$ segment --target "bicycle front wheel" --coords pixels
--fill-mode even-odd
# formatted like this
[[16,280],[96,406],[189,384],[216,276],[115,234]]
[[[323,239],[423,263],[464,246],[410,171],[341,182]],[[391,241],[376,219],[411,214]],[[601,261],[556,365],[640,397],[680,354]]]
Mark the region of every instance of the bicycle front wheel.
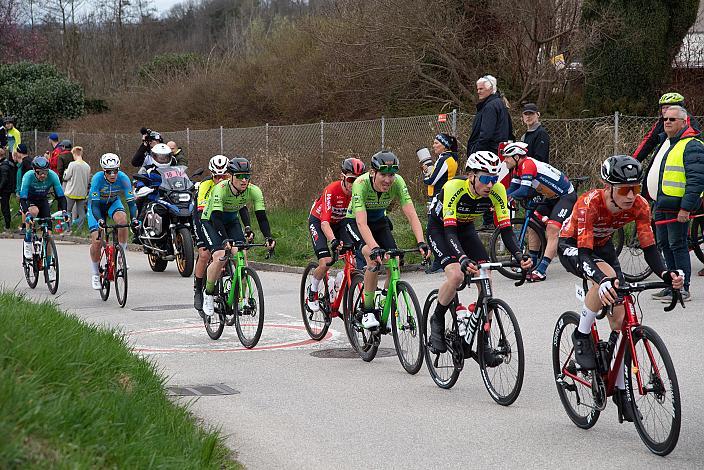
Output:
[[[59,284],[59,265],[58,254],[54,238],[49,236],[45,239],[46,245],[45,247],[46,251],[43,255],[44,261],[44,275],[45,281],[49,290],[52,295],[57,292]],[[53,269],[53,281],[51,278],[50,273],[50,269]],[[49,250],[53,254],[48,254]]]
[[431,331],[430,320],[430,316],[434,313],[437,302],[438,289],[434,289],[428,296],[424,304],[421,323],[424,348],[425,360],[428,370],[433,380],[439,388],[448,389],[452,388],[457,381],[463,364],[463,351],[455,351],[455,347],[462,347],[464,340],[458,337],[455,317],[451,310],[445,314],[445,336],[448,348],[447,352],[441,353],[436,353],[431,350],[429,343],[429,332]]
[[105,301],[109,298],[110,288],[110,282],[111,280],[109,275],[110,269],[110,260],[109,251],[112,250],[112,245],[107,245],[103,244],[101,251],[101,257],[99,262],[99,266],[100,282],[101,287],[99,292],[102,300]]
[[[524,254],[529,254],[529,242],[536,244],[539,255],[539,259],[542,259],[546,246],[545,231],[535,220],[530,220],[528,228],[522,242],[519,247]],[[495,229],[491,236],[489,243],[489,255],[492,262],[512,261],[513,256],[504,245],[499,229]],[[501,274],[510,279],[519,280],[523,277],[521,271],[514,268],[503,268],[497,268]],[[515,218],[511,220],[511,224],[517,239],[521,243],[520,236],[525,222],[525,218]]]
[[[632,408],[632,416],[642,416],[642,419],[635,419],[635,426],[642,440],[651,452],[661,456],[668,455],[677,445],[681,424],[681,404],[677,376],[669,353],[663,341],[654,330],[646,326],[641,326],[633,330],[635,359],[630,348],[626,348],[625,370],[627,390]],[[642,384],[642,393],[638,383],[638,374]]]
[[115,245],[114,268],[114,277],[115,291],[120,308],[124,308],[127,299],[128,285],[126,255],[121,245]]
[[[310,262],[304,271],[301,284],[300,293],[300,304],[303,321],[306,329],[311,338],[318,341],[322,340],[325,336],[331,323],[329,317],[326,318],[324,310],[323,302],[319,300],[319,307],[318,311],[314,311],[309,308],[306,303],[308,290],[310,289],[313,278],[313,271],[318,267],[318,263]],[[326,277],[319,282],[326,283]],[[323,295],[328,295],[323,288]]]
[[[572,340],[572,335],[579,325],[579,315],[571,310],[562,314],[558,320],[553,333],[552,356],[553,370],[559,397],[570,419],[579,427],[583,429],[588,429],[595,425],[600,415],[600,411],[596,409],[591,388],[591,372],[579,372],[575,370],[574,351]],[[578,381],[568,374],[578,376]]]
[[378,343],[374,339],[373,331],[364,328],[361,323],[363,315],[364,303],[364,276],[360,273],[353,273],[347,297],[348,303],[348,307],[345,313],[345,326],[353,347],[364,361],[369,362],[373,360],[376,355],[378,348]]
[[424,344],[421,332],[421,311],[418,299],[412,287],[406,281],[399,281],[396,285],[396,297],[391,309],[393,338],[398,357],[404,369],[410,374],[416,374],[422,366],[424,357]]
[[521,331],[515,315],[507,303],[499,299],[493,299],[488,302],[488,313],[482,317],[485,323],[479,326],[480,330],[478,347],[479,365],[484,383],[491,397],[500,405],[507,406],[513,403],[519,396],[522,386],[524,374],[524,352]]
[[[242,299],[238,299],[237,304],[232,308],[236,308],[235,321],[235,327],[239,338],[242,345],[249,349],[255,347],[259,340],[263,331],[264,319],[264,296],[260,280],[255,270],[246,266],[242,271],[242,278],[237,281],[243,283],[244,289],[244,295]],[[238,287],[237,294],[241,293]]]
[[625,279],[628,282],[639,282],[649,277],[652,271],[645,259],[637,234],[635,223],[633,222],[619,229],[622,250],[618,254],[619,263]]

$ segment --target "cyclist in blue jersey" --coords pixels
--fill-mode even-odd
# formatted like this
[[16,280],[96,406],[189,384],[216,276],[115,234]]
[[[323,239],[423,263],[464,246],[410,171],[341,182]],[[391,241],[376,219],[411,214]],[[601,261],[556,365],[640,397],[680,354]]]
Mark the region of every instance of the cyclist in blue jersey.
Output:
[[[22,178],[21,186],[19,194],[20,209],[27,225],[31,224],[34,217],[51,217],[49,198],[49,193],[53,190],[58,203],[59,209],[63,211],[64,219],[68,217],[66,210],[67,202],[57,174],[49,169],[49,160],[42,156],[38,156],[33,159],[32,164],[33,169],[27,172]],[[32,258],[33,250],[31,239],[31,230],[25,230],[24,253],[25,258]],[[55,273],[51,268],[49,272],[50,282],[54,280]],[[47,253],[49,257],[53,253]]]
[[[121,196],[125,198],[130,210],[130,218],[135,228],[140,224],[136,218],[137,210],[131,182],[128,176],[120,170],[120,157],[113,153],[106,153],[100,157],[100,164],[103,171],[95,174],[91,180],[87,216],[91,239],[90,254],[92,266],[92,288],[98,291],[101,287],[99,267],[101,243],[98,239],[98,231],[101,221],[106,221],[108,216],[117,224],[127,224],[127,219]],[[127,241],[128,235],[127,228],[119,228],[118,233],[118,240],[124,251],[127,252]]]

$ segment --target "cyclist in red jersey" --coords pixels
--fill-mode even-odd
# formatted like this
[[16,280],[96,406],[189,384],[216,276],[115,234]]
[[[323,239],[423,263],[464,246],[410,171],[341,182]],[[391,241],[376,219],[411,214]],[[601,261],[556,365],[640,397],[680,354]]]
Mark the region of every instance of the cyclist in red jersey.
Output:
[[[605,183],[605,188],[588,191],[579,198],[570,217],[565,222],[561,230],[558,249],[560,260],[567,271],[592,283],[585,297],[579,324],[572,337],[575,353],[576,366],[585,370],[596,369],[596,363],[593,343],[590,338],[591,327],[602,307],[616,303],[617,295],[613,288],[624,282],[617,255],[611,240],[612,233],[630,222],[635,220],[637,234],[646,262],[663,281],[671,284],[674,289],[681,289],[685,279],[675,271],[668,271],[657,248],[650,223],[651,218],[649,204],[640,194],[642,175],[641,163],[629,156],[620,155],[607,158],[601,169],[601,176]],[[616,384],[618,391],[614,396],[614,401],[619,400],[624,419],[632,422],[631,407],[622,405],[629,398],[625,391],[624,375],[619,373]],[[613,329],[618,329],[622,323],[624,311],[622,306],[616,306],[609,321]]]
[[[358,176],[362,175],[366,170],[364,162],[355,158],[347,158],[341,165],[342,174],[340,179],[328,185],[324,190],[321,196],[314,202],[309,217],[309,230],[314,251],[319,261],[319,265],[313,272],[313,279],[307,293],[306,305],[313,311],[319,311],[318,297],[319,285],[329,268],[326,264],[332,260],[331,250],[339,250],[342,245],[340,232],[343,228],[340,222],[344,220],[351,197],[352,185]],[[329,241],[331,249],[327,248]]]

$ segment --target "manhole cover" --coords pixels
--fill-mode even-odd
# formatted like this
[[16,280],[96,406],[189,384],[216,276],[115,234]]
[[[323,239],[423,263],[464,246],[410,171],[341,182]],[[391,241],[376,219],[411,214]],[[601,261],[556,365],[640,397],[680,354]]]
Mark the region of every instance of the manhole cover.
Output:
[[137,307],[130,309],[133,311],[163,311],[174,310],[189,309],[193,309],[193,304],[176,304],[174,305],[167,305],[145,306]]
[[[329,349],[322,349],[311,352],[310,355],[314,357],[325,358],[359,358],[359,354],[352,348],[331,348]],[[396,355],[396,350],[389,348],[379,348],[376,357],[391,357]]]
[[228,395],[239,394],[240,392],[224,384],[211,384],[209,385],[198,385],[176,386],[166,386],[167,394],[171,396],[207,396]]

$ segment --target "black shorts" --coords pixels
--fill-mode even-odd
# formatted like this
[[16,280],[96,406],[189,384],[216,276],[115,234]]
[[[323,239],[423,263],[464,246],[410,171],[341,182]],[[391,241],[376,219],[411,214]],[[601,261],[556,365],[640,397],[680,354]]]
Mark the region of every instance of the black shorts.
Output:
[[[322,230],[321,225],[321,221],[317,217],[310,215],[308,220],[309,224],[309,232],[314,251],[318,259],[326,258],[332,255],[328,246],[327,239]],[[342,220],[341,222],[335,224],[331,224],[331,228],[335,236],[339,240],[343,240],[344,225]]]
[[[459,262],[458,258],[450,247],[450,243],[445,234],[445,229],[442,223],[437,222],[431,217],[428,223],[428,238],[430,246],[443,269],[450,264]],[[475,228],[473,223],[457,225],[458,236],[462,250],[471,259],[475,261],[485,261],[489,260],[488,254]]]
[[[558,249],[558,253],[560,261],[567,271],[584,280],[588,279],[584,272],[583,266],[579,262],[577,243],[573,238],[559,238]],[[616,273],[618,278],[621,283],[625,281],[615,249],[610,238],[606,245],[598,247],[593,250],[594,257],[593,258],[595,262],[604,262],[610,265]]]
[[[397,246],[392,234],[392,225],[387,216],[373,222],[369,222],[368,225],[375,240],[380,247],[385,250],[396,249]],[[355,219],[346,218],[340,225],[344,225],[344,230],[341,231],[344,243],[354,245],[356,249],[360,249],[365,243],[360,234]]]
[[37,217],[42,218],[51,217],[51,208],[49,203],[47,199],[36,200],[28,199],[27,204],[28,208],[34,206],[38,208],[38,213]]
[[208,249],[207,239],[204,232],[203,224],[201,219],[202,211],[197,211],[193,218],[194,234],[196,241],[196,246],[199,248],[203,248]]
[[204,220],[202,222],[202,232],[206,239],[207,247],[211,253],[224,249],[224,240],[230,240],[244,242],[245,238],[239,219],[235,218],[232,222],[225,224],[225,229],[226,233],[222,233],[216,229],[210,221]]
[[547,223],[556,225],[560,228],[564,222],[571,214],[577,199],[577,194],[575,190],[574,192],[561,196],[563,197],[547,200],[537,206],[535,212],[543,216],[547,216],[549,220]]

